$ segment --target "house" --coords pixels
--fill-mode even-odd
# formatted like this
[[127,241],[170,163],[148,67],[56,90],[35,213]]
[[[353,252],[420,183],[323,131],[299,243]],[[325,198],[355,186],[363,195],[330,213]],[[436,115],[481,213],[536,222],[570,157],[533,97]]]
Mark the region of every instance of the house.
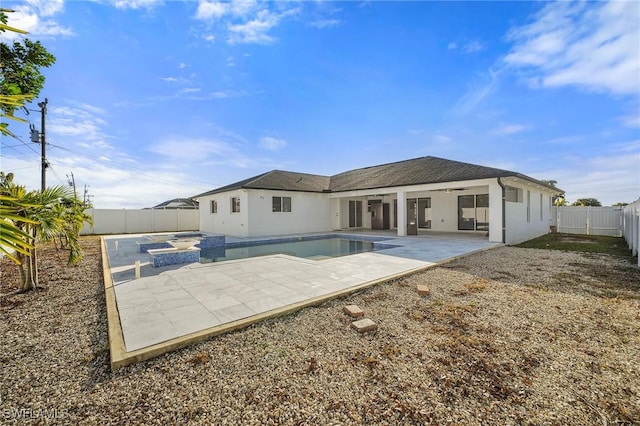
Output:
[[168,200],[150,208],[153,209],[198,209],[198,203],[196,200],[189,198],[177,198]]
[[351,170],[332,176],[324,176],[277,170],[270,171],[193,197],[200,202],[200,230],[232,236],[249,237],[356,229],[383,229],[396,230],[398,236],[414,235],[425,230],[450,232],[481,233],[491,241],[515,244],[550,232],[552,196],[562,193],[560,189],[516,172],[428,156],[403,161]]

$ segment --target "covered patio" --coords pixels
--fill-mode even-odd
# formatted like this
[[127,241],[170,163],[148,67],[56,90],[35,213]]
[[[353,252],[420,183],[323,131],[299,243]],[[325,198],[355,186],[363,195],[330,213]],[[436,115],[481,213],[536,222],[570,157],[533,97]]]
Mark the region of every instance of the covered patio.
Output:
[[373,230],[393,230],[396,236],[426,235],[428,231],[455,233],[485,238],[492,242],[502,242],[503,215],[502,188],[495,178],[469,181],[416,185],[408,187],[387,188],[330,193],[332,216],[332,225],[333,229],[352,230],[356,229]]

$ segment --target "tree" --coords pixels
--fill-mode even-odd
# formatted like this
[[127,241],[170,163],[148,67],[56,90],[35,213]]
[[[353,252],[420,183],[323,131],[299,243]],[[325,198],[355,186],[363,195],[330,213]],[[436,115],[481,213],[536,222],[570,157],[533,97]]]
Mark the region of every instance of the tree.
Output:
[[[565,198],[565,194],[564,192],[560,194],[558,194],[553,196],[552,200],[552,204],[558,206],[563,206],[567,205],[567,202]],[[555,180],[541,180],[540,182],[553,187],[556,187],[557,181]]]
[[24,242],[28,242],[26,247],[16,251],[15,258],[20,268],[22,292],[36,288],[39,284],[37,265],[37,246],[39,242],[50,241],[58,238],[67,242],[69,249],[69,255],[68,264],[72,265],[80,261],[83,256],[79,243],[79,232],[84,222],[91,222],[90,217],[84,213],[83,203],[75,197],[71,189],[65,186],[59,186],[47,188],[43,191],[27,191],[24,186],[18,185],[13,182],[13,174],[0,174],[0,207],[12,212],[10,218],[3,217],[3,221],[13,224],[19,231],[18,235],[22,236]]
[[593,206],[600,207],[603,205],[597,199],[593,198],[582,198],[575,201],[575,202],[570,205],[574,206]]
[[567,200],[563,197],[565,196],[558,196],[553,198],[553,205],[558,206],[567,206],[568,204]]
[[612,204],[612,206],[617,207],[623,207],[629,205],[629,203],[623,202],[618,202],[614,204]]
[[8,258],[18,264],[20,264],[20,260],[16,257],[16,253],[20,253],[24,255],[29,255],[29,250],[33,249],[31,237],[14,224],[15,221],[23,221],[25,219],[17,215],[21,206],[14,206],[18,201],[14,198],[0,195],[0,251]]
[[[0,43],[0,117],[25,122],[14,115],[15,111],[38,96],[44,85],[45,79],[39,68],[51,66],[55,61],[55,57],[49,53],[39,41],[34,42],[28,39],[20,41],[15,41],[10,45],[4,42]],[[7,13],[13,12],[10,9],[0,9],[0,32],[11,31],[26,35],[26,32],[7,25],[8,19]],[[14,136],[8,129],[8,123],[0,123],[0,134]]]

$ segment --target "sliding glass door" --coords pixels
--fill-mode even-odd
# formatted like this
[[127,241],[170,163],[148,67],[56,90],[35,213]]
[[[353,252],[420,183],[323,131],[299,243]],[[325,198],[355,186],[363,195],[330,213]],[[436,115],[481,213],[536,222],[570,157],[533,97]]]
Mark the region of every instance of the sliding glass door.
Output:
[[350,200],[349,203],[349,227],[352,228],[358,227],[362,227],[362,201],[358,201]]
[[489,227],[489,198],[488,194],[481,194],[477,195],[466,195],[458,196],[458,230],[467,230],[488,231]]

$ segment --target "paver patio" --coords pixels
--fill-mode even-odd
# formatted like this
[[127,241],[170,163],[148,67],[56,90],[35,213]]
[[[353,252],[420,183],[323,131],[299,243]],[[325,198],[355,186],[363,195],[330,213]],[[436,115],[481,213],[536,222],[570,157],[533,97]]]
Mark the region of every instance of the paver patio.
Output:
[[[148,264],[149,254],[137,252],[137,242],[142,236],[104,236],[121,329],[126,352],[136,351],[193,333],[269,312],[312,299],[320,299],[392,277],[416,271],[467,253],[500,245],[481,238],[463,238],[455,234],[430,234],[426,236],[386,239],[384,243],[398,246],[391,249],[320,260],[303,259],[287,255],[275,255],[214,263],[181,265],[154,269]],[[141,262],[141,279],[134,279],[134,264],[137,259]]]

